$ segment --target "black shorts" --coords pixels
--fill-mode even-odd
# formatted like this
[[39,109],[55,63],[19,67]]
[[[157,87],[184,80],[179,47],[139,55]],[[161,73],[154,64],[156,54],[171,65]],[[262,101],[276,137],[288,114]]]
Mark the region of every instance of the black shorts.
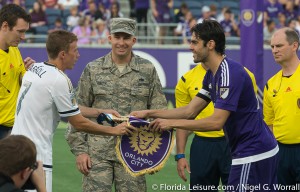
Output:
[[[223,185],[227,185],[231,164],[231,156],[229,147],[225,137],[214,138],[202,137],[195,135],[195,136],[192,142],[190,153],[190,166],[191,170],[190,179],[190,188],[193,188],[193,186],[215,186],[216,190],[220,182],[220,179]],[[205,191],[211,191],[206,189]]]
[[[300,144],[283,144],[278,142],[279,150],[279,160],[277,176],[278,176],[278,183],[285,186],[294,186],[296,187],[294,191],[299,191],[300,189],[300,184],[299,186],[300,180]],[[292,191],[292,189],[289,190]]]
[[8,127],[6,126],[0,125],[0,139],[2,139],[8,135],[9,135],[12,129],[12,127]]

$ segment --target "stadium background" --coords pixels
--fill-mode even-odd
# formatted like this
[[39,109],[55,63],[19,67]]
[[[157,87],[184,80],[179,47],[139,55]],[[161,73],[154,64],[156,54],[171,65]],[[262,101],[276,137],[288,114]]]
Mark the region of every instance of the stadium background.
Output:
[[[143,45],[138,45],[134,47],[134,52],[139,55],[153,62],[158,72],[160,78],[162,82],[163,87],[169,89],[173,89],[175,86],[179,78],[186,72],[194,66],[192,54],[187,46],[175,45],[169,45],[159,46],[163,48],[159,48],[155,45],[143,47]],[[75,88],[80,76],[83,70],[87,63],[108,53],[110,50],[109,46],[104,45],[100,47],[93,46],[95,47],[80,47],[79,49],[80,55],[79,59],[75,65],[74,69],[66,72],[70,78]],[[277,72],[281,67],[277,64],[276,64],[273,58],[270,47],[265,45],[263,52],[263,63],[258,64],[261,66],[261,70],[263,70],[263,81],[261,86],[260,84],[260,88],[262,88],[268,79]],[[45,47],[45,45],[41,44],[24,44],[20,46],[20,50],[24,58],[28,56],[32,57],[37,61],[46,61],[47,57]],[[225,52],[227,56],[241,63],[241,53],[240,46],[236,45],[228,45]]]
[[[194,66],[192,55],[189,50],[187,45],[158,45],[145,45],[138,43],[134,48],[135,53],[152,61],[155,65],[163,85],[168,100],[171,108],[174,106],[174,88],[178,80],[183,74]],[[54,141],[54,158],[53,191],[58,192],[77,192],[81,191],[81,175],[77,170],[75,164],[75,158],[71,153],[67,144],[64,138],[66,124],[61,123],[55,134]],[[176,163],[172,155],[163,169],[156,174],[147,176],[147,181],[148,191],[183,191],[181,186],[183,186],[188,190],[188,182],[184,183],[177,174],[176,167]],[[86,64],[90,61],[104,55],[110,51],[110,45],[105,45],[97,46],[89,45],[87,46],[81,46],[79,49],[81,56],[72,71],[66,71],[75,88],[79,78]],[[258,66],[263,73],[255,73],[256,76],[261,76],[262,81],[258,82],[261,90],[268,79],[279,70],[279,66],[275,62],[269,47],[265,46],[263,50],[263,62],[254,64]],[[38,44],[21,44],[20,49],[23,57],[31,56],[37,61],[47,61],[45,46],[46,45],[37,43]],[[226,51],[227,56],[239,62],[243,61],[240,45],[228,45]],[[187,156],[189,156],[189,148],[191,140],[190,137],[187,149]],[[152,189],[157,185],[159,190]],[[258,61],[253,57],[252,57],[253,61]],[[236,12],[239,12],[238,6],[237,8]],[[211,1],[215,3],[220,1]],[[178,0],[177,2],[182,2]]]
[[[188,70],[194,66],[192,55],[188,49],[188,47],[174,46],[160,48],[152,47],[144,47],[139,45],[134,48],[135,53],[143,56],[155,63],[157,69],[163,84],[167,98],[169,101],[169,107],[174,107],[174,88],[178,79]],[[81,175],[77,170],[75,163],[75,158],[71,153],[64,137],[66,127],[66,123],[61,123],[56,131],[54,139],[54,153],[53,188],[55,192],[81,192]],[[176,165],[172,154],[170,158],[163,169],[159,172],[153,175],[147,175],[147,181],[148,191],[174,191],[172,190],[152,190],[153,185],[163,186],[167,185],[169,187],[179,187],[183,184],[187,189],[189,184],[182,181],[177,174]],[[109,47],[105,47],[101,48],[97,47],[80,47],[79,51],[81,55],[74,69],[66,72],[71,79],[75,88],[81,73],[88,62],[105,54],[110,51]],[[279,66],[275,62],[272,56],[271,50],[267,47],[265,47],[263,56],[264,63],[260,64],[264,73],[263,80],[264,84],[270,76],[279,70]],[[33,56],[38,61],[43,61],[47,60],[44,45],[23,45],[19,47],[23,56]],[[226,53],[227,56],[239,61],[241,56],[240,50],[240,46],[228,46]],[[189,147],[186,148],[187,156],[189,156]],[[191,136],[188,145],[191,141]]]

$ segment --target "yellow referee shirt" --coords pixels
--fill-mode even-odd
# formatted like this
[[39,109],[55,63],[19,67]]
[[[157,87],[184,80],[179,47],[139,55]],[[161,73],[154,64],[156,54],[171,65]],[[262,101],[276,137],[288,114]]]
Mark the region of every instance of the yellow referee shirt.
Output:
[[[190,103],[191,100],[195,97],[202,87],[202,82],[204,77],[206,73],[206,70],[201,66],[203,65],[199,64],[185,74],[183,75],[179,81],[176,86],[175,93],[176,103],[176,107],[180,107],[185,106]],[[199,119],[207,117],[212,115],[214,111],[214,107],[212,102],[210,102],[208,106],[195,118]],[[194,132],[196,135],[204,137],[220,137],[224,136],[224,133],[221,129],[221,131],[199,132]]]
[[264,119],[267,125],[273,125],[273,132],[278,142],[285,144],[295,144],[300,143],[300,128],[299,130],[300,119],[300,63],[298,67],[293,76],[287,77],[283,77],[282,74],[282,70],[281,70],[271,78],[268,81],[264,88],[264,103],[263,107]]
[[9,47],[8,53],[0,49],[0,125],[11,127],[13,126],[17,99],[20,87],[20,76],[22,77],[26,72],[22,57],[18,48],[16,47]]

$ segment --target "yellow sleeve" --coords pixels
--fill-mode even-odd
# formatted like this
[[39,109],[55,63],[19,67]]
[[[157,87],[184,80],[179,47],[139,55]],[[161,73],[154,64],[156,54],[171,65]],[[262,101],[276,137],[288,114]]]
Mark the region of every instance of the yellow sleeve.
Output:
[[26,71],[24,62],[20,52],[18,48],[16,46],[16,51],[19,56],[20,62],[22,64],[19,69],[21,76],[23,77]]
[[256,94],[258,93],[258,87],[257,86],[255,77],[253,73],[245,67],[244,68],[249,75],[252,81],[253,87]]
[[188,89],[186,88],[186,84],[183,80],[182,78],[184,78],[183,76],[178,82],[176,86],[175,91],[176,106],[177,108],[180,107],[188,105],[189,103],[192,99],[190,96],[189,92],[188,94]]
[[263,102],[263,109],[264,121],[265,121],[267,125],[272,125],[274,121],[274,114],[271,103],[269,99],[269,97],[272,95],[268,92],[267,85],[269,84],[266,84],[265,88],[264,86]]
[[23,77],[26,72],[25,66],[23,62],[23,65],[22,65],[20,70],[22,71],[20,72],[22,77]]

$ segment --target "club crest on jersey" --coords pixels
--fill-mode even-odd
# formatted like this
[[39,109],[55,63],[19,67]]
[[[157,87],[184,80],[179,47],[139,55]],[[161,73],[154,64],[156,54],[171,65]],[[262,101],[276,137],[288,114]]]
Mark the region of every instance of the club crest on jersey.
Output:
[[77,104],[75,96],[76,95],[72,92],[70,95],[70,99],[73,106],[76,106]]
[[300,110],[300,98],[298,98],[297,101],[297,105]]
[[229,88],[220,88],[220,96],[222,99],[226,99],[229,94]]

